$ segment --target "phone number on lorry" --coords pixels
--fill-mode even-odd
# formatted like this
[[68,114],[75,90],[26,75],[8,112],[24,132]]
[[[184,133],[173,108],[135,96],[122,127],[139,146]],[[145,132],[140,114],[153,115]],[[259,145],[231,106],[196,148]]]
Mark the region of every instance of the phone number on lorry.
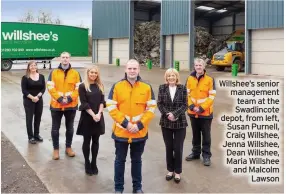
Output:
[[20,52],[25,50],[22,48],[11,48],[13,49],[8,48],[4,48],[0,50],[3,52]]

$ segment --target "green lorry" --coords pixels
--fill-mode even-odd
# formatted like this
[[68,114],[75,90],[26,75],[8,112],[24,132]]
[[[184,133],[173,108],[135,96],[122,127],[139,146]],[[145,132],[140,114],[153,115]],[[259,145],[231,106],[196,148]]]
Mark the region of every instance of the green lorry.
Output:
[[1,71],[9,71],[15,61],[28,60],[34,60],[41,61],[44,63],[51,63],[51,60],[56,57],[59,57],[61,53],[65,51],[69,52],[73,56],[88,56],[88,29],[69,26],[47,24],[31,23],[9,22],[1,22]]

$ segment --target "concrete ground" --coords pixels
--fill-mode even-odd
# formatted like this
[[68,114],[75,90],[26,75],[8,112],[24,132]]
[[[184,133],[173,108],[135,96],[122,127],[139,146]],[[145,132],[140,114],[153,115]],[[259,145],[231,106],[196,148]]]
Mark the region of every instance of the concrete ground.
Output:
[[[65,132],[64,118],[60,131],[60,155],[61,159],[57,161],[52,160],[51,121],[51,117],[49,109],[49,103],[50,97],[47,91],[44,95],[44,108],[41,125],[40,133],[44,139],[44,142],[34,145],[28,144],[26,129],[20,82],[22,77],[26,72],[18,66],[7,72],[2,72],[1,80],[2,98],[2,130],[5,134],[15,146],[50,192],[73,193],[84,193],[88,192],[97,193],[109,193],[113,192],[114,160],[114,144],[111,138],[111,127],[112,121],[106,110],[104,114],[106,122],[106,134],[100,137],[100,147],[98,157],[98,162],[99,174],[96,176],[86,176],[84,170],[84,160],[81,148],[83,140],[81,136],[74,135],[73,148],[76,153],[76,158],[70,158],[64,154]],[[227,97],[225,92],[218,88],[214,107],[215,113],[215,117],[212,124],[212,165],[208,167],[203,166],[201,160],[191,162],[183,161],[183,168],[182,179],[180,184],[165,181],[166,168],[165,157],[165,148],[159,123],[160,114],[157,110],[155,119],[151,122],[149,136],[143,156],[143,190],[147,193],[241,193],[283,193],[283,185],[269,185],[265,186],[249,184],[247,177],[243,177],[233,176],[230,169],[224,165],[224,153],[220,146],[223,139],[223,133],[224,127],[218,123],[218,115],[222,112],[231,112],[233,103],[232,100]],[[100,65],[101,73],[101,77],[105,86],[106,98],[113,83],[122,78],[124,73],[124,68],[107,65]],[[150,71],[143,67],[140,74],[144,80],[151,83],[157,99],[158,88],[164,81],[163,77],[165,70],[155,68]],[[132,192],[132,183],[130,167],[130,159],[129,155],[126,162],[125,181],[125,192]],[[192,136],[190,124],[188,120],[189,125],[186,138],[184,145],[184,157],[190,153],[192,146],[191,140]],[[216,78],[230,78],[230,72],[218,72],[209,68],[208,73]],[[183,84],[190,72],[181,72],[181,78]],[[74,128],[77,129],[77,125],[79,120],[80,112],[77,112]],[[47,69],[39,71],[47,78],[50,71]],[[87,62],[75,61],[73,64],[78,67]],[[84,76],[83,69],[78,69],[82,76]],[[248,77],[240,75],[241,79],[247,79]],[[53,67],[58,66],[55,60]],[[262,77],[260,79],[269,79],[269,77]]]

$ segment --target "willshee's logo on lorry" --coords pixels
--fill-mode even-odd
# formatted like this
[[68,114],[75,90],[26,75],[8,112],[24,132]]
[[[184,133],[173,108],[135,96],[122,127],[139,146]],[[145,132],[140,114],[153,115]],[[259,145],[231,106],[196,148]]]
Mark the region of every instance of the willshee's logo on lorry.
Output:
[[54,41],[58,41],[58,34],[53,34],[53,33],[51,30],[50,33],[35,33],[31,31],[27,32],[23,32],[22,30],[15,30],[12,32],[2,32],[2,36],[3,40],[25,40],[23,41],[30,40],[43,41],[47,41],[51,40]]

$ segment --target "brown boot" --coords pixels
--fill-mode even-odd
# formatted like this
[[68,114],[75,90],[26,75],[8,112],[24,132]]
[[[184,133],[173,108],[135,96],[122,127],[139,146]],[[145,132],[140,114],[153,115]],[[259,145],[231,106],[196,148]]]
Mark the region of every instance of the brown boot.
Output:
[[75,155],[75,154],[71,148],[66,148],[66,154],[70,157],[74,157]]
[[56,148],[53,152],[53,160],[58,160],[59,158],[59,150],[57,149]]

